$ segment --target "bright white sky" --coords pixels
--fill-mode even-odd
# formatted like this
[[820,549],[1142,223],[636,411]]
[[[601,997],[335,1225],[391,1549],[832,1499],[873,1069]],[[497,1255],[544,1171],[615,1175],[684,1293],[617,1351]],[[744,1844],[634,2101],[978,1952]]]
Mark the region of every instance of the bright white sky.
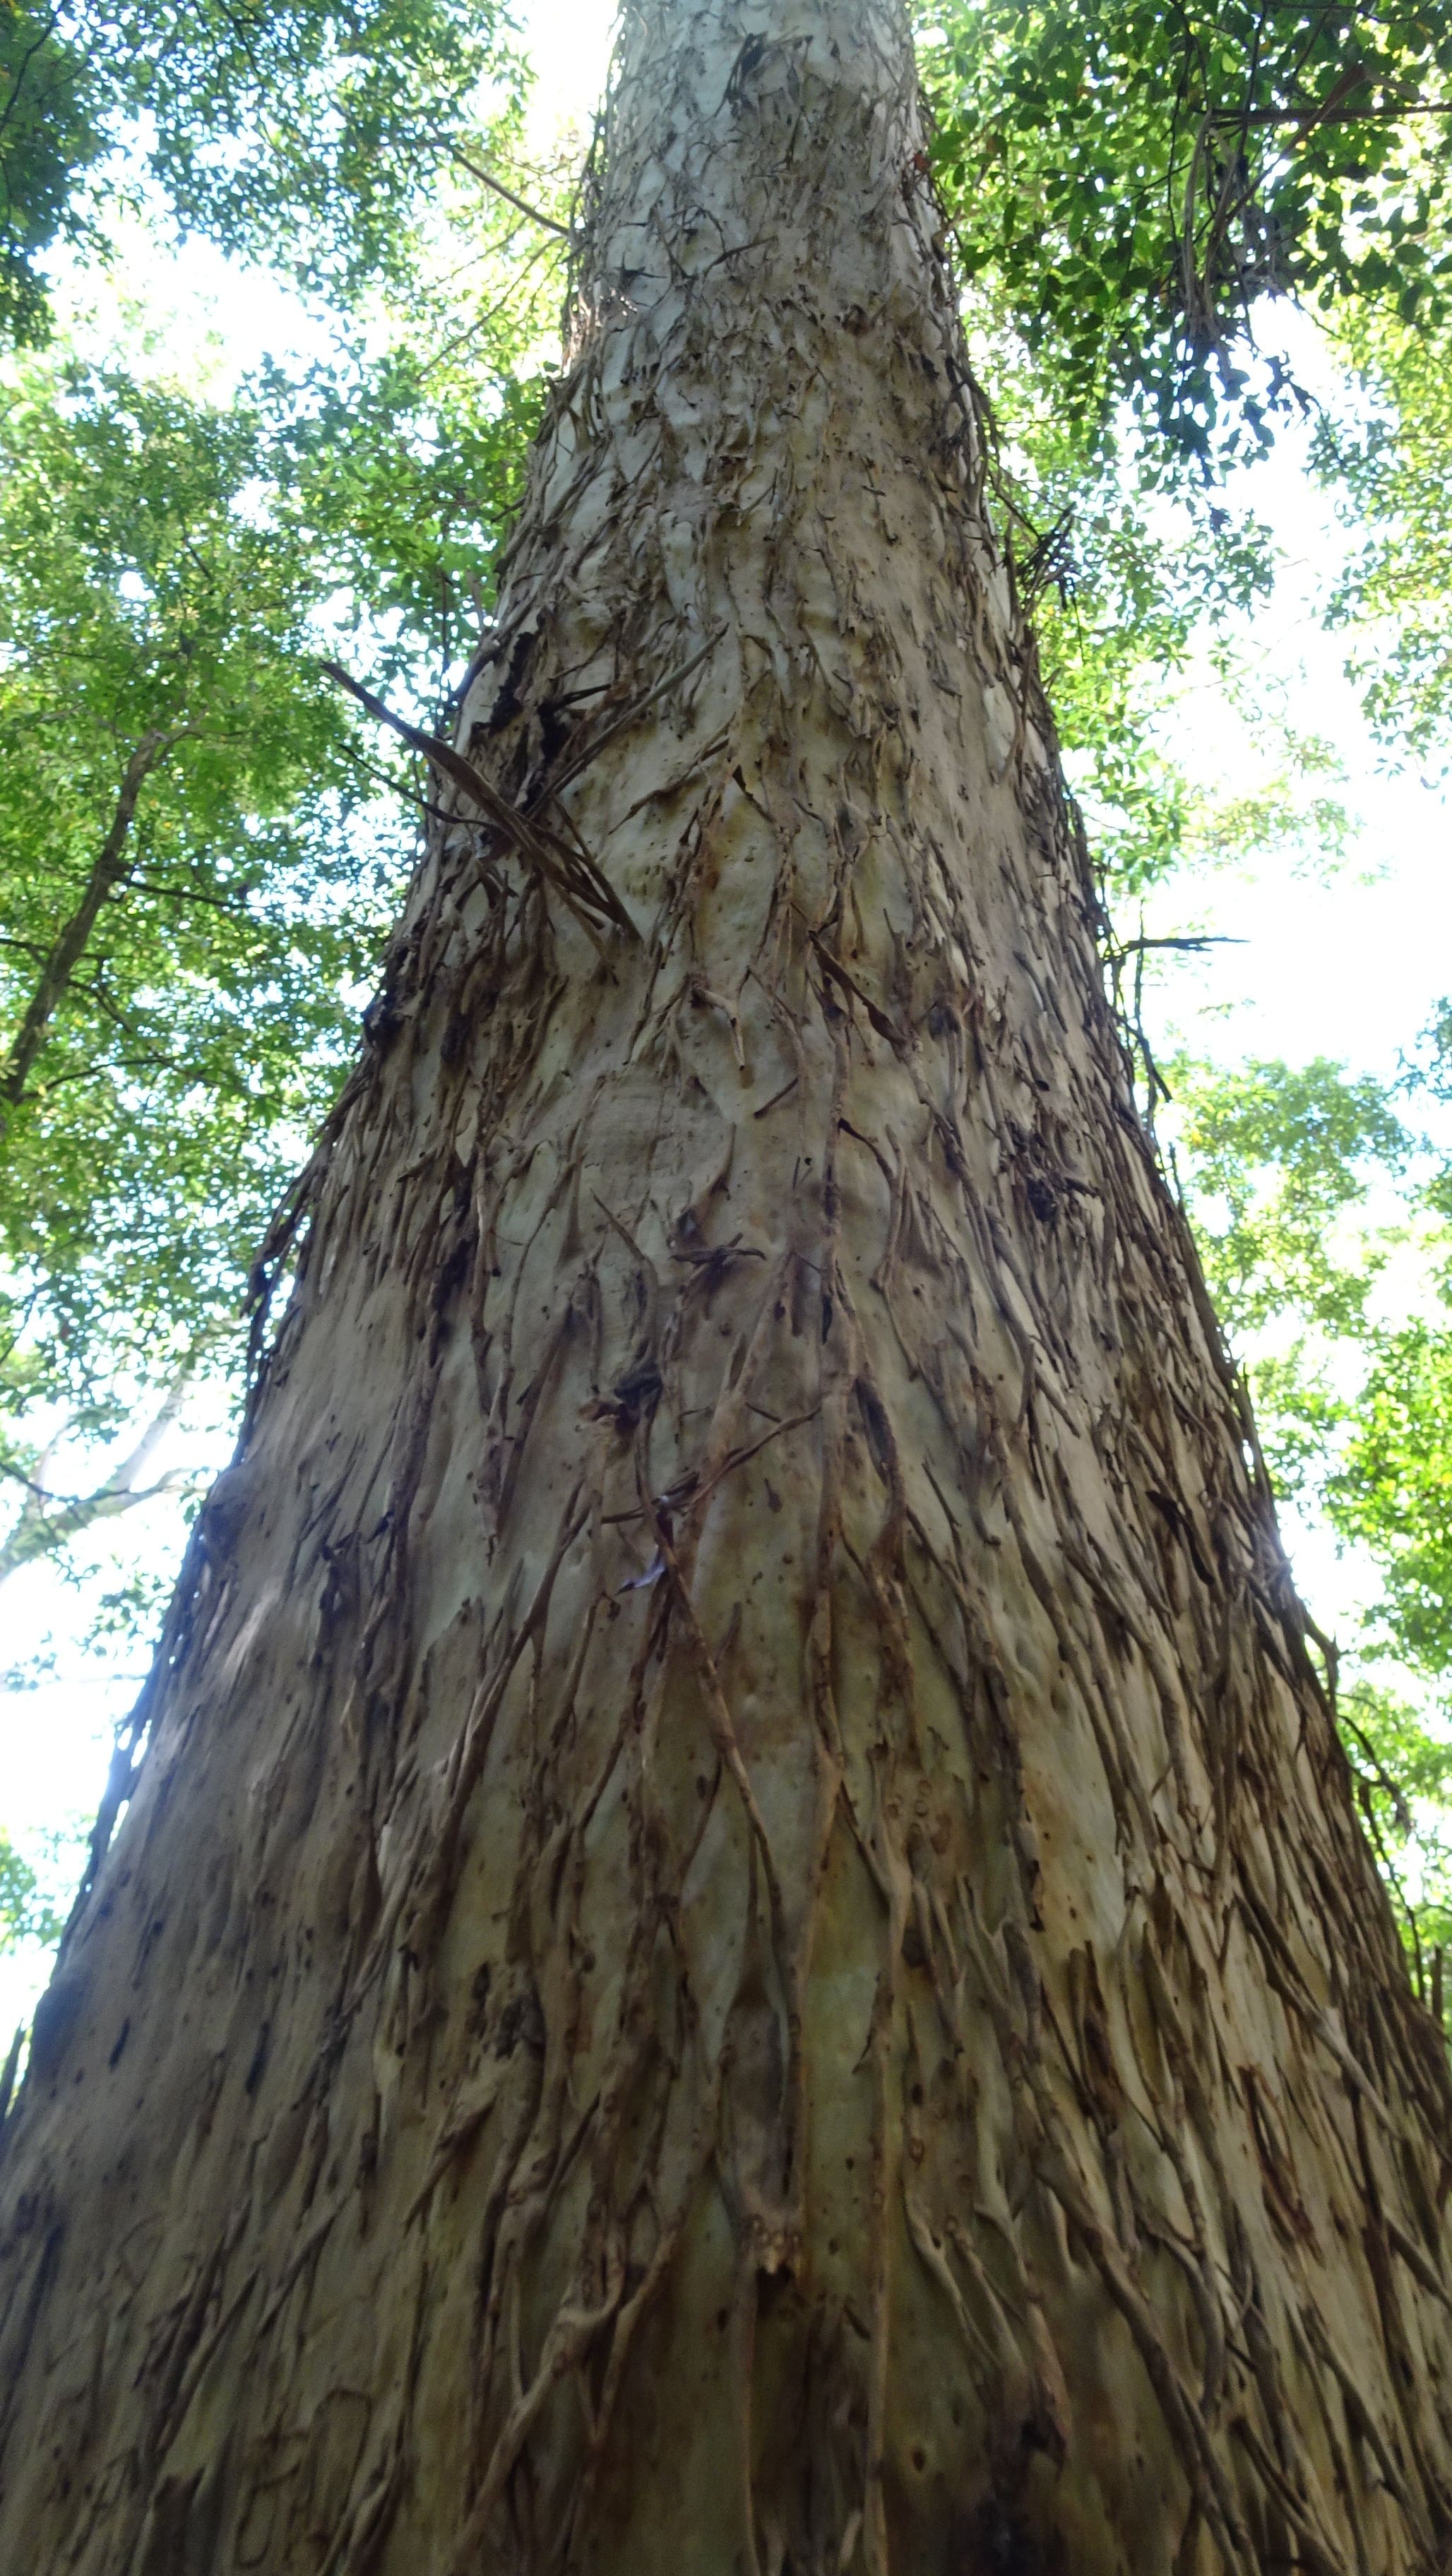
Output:
[[[1449,811],[1443,795],[1414,778],[1382,772],[1341,669],[1338,639],[1319,629],[1314,605],[1348,540],[1300,473],[1292,441],[1258,472],[1255,500],[1289,559],[1276,602],[1249,624],[1242,640],[1246,670],[1281,692],[1292,724],[1335,741],[1348,773],[1340,792],[1361,821],[1349,861],[1331,881],[1296,873],[1288,861],[1157,894],[1144,924],[1151,933],[1204,929],[1241,941],[1176,968],[1161,1007],[1166,1036],[1177,1025],[1202,1049],[1225,1058],[1331,1056],[1387,1078],[1452,983]],[[19,1665],[52,1639],[58,1678],[0,1698],[0,1817],[24,1849],[41,1829],[95,1812],[114,1727],[134,1696],[139,1672],[84,1681],[68,1670],[67,1641],[82,1625],[79,1596],[40,1570],[0,1593],[0,1660]],[[293,299],[265,278],[239,275],[198,244],[158,267],[155,247],[140,244],[125,287],[155,318],[169,352],[211,339],[222,376],[241,376],[267,352],[307,347],[308,322]],[[534,0],[520,11],[540,73],[533,140],[543,155],[567,125],[587,126],[607,61],[611,11],[598,0]],[[1254,756],[1216,691],[1206,682],[1187,684],[1176,719],[1182,751],[1206,785],[1244,794],[1259,782]],[[1290,1532],[1302,1586],[1324,1627],[1349,1626],[1356,1579],[1317,1532]],[[21,1957],[0,1961],[0,2047],[37,1992],[44,1964]],[[162,1504],[125,1522],[127,1554],[140,1542],[156,1562],[176,1561],[176,1516]],[[226,1435],[200,1425],[176,1449],[175,1462],[225,1458]]]

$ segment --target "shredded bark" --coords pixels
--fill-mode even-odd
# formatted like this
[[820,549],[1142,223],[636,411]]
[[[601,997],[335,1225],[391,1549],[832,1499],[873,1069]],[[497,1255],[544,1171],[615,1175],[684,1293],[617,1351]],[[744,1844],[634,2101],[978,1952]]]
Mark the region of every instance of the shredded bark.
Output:
[[692,2570],[692,2576],[1182,2575],[1297,2567],[1349,2576],[1431,2576],[1452,2551],[1449,2072],[1437,2032],[1411,1996],[1195,1256],[1140,1128],[1095,953],[1096,903],[1023,622],[982,506],[982,438],[927,176],[906,27],[891,0],[632,0],[583,221],[570,349],[455,744],[438,821],[347,1091],[259,1261],[259,1376],[238,1457],[204,1510],[95,1866],[2,2144],[0,2558],[67,2576]]

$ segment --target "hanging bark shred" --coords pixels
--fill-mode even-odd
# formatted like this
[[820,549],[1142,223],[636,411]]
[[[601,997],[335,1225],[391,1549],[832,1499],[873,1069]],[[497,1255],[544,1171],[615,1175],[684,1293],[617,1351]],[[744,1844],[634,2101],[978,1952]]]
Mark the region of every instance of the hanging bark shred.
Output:
[[2,2149],[0,2563],[57,2576],[464,2576],[464,2570],[791,2576],[1168,2576],[1299,2567],[1322,2576],[1425,2576],[1452,2563],[1451,2100],[1441,2039],[1411,1998],[1194,1257],[1138,1128],[1094,956],[1094,906],[1025,632],[981,508],[979,435],[928,187],[908,40],[893,0],[630,0],[582,248],[571,343],[456,746],[423,746],[456,793],[411,895],[355,1074],[258,1266],[262,1295],[292,1265],[237,1457],[202,1515],[132,1740],[149,1744],[73,1924]]

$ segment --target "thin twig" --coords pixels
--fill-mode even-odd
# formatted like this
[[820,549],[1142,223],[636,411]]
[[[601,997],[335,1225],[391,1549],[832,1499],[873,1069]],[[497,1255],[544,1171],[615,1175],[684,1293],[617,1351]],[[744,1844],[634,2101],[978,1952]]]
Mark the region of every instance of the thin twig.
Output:
[[1229,112],[1214,119],[1216,125],[1276,126],[1301,125],[1310,128],[1320,124],[1343,124],[1370,121],[1399,121],[1406,117],[1421,115],[1440,116],[1452,115],[1452,101],[1446,102],[1410,102],[1377,108],[1320,110],[1313,103],[1297,108],[1268,108]]
[[1225,933],[1156,937],[1143,936],[1120,943],[1115,943],[1105,950],[1106,959],[1111,965],[1132,954],[1141,954],[1150,950],[1168,949],[1186,951],[1198,951],[1211,945],[1228,944],[1249,944],[1245,938]]
[[452,138],[430,137],[430,141],[528,219],[572,244],[575,238],[572,228],[537,209],[475,159]]

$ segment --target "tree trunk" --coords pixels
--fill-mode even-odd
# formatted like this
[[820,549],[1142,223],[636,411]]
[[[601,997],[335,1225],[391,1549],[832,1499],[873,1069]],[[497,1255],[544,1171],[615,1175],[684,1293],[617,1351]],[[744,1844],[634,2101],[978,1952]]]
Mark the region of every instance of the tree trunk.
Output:
[[569,355],[443,793],[457,807],[414,891],[356,1073],[268,1255],[297,1269],[237,1458],[205,1508],[143,1710],[151,1744],[67,1941],[5,2139],[2,2564],[96,2576],[547,2576],[960,2576],[1442,2568],[1452,2542],[1448,2070],[1406,1980],[1186,1233],[1146,1150],[1095,965],[1093,898],[1023,630],[980,506],[981,451],[921,149],[909,42],[894,0],[630,0],[590,219]]

